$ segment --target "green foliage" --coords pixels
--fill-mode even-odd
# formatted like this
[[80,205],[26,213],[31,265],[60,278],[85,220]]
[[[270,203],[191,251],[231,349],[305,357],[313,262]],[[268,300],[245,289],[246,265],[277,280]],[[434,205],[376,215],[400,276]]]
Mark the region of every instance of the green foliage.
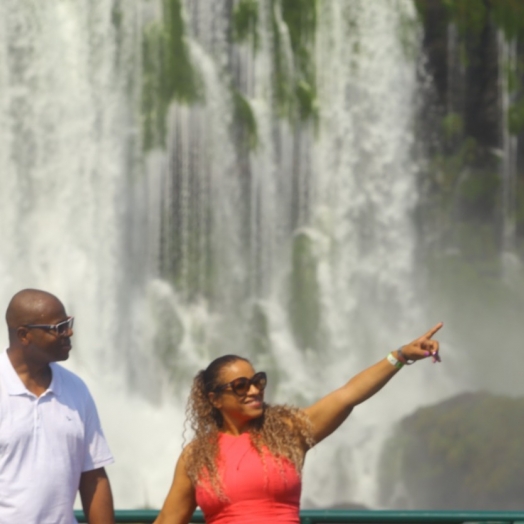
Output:
[[423,21],[426,18],[428,9],[428,4],[427,0],[414,0],[414,4],[418,15]]
[[311,55],[311,45],[314,43],[317,23],[317,11],[316,0],[281,0],[282,17],[288,28],[291,44],[295,59],[297,63],[297,68],[301,75],[307,80],[312,80],[315,72]]
[[296,88],[296,97],[298,104],[299,117],[303,120],[307,120],[311,118],[318,119],[318,111],[316,95],[313,87],[305,81],[299,81]]
[[511,134],[515,135],[519,135],[524,129],[524,97],[519,100],[511,105],[508,109],[508,127]]
[[165,145],[166,123],[166,117],[169,106],[174,99],[181,103],[191,104],[196,102],[202,98],[202,85],[190,61],[185,37],[185,33],[181,10],[181,0],[163,0],[163,17],[161,22],[152,24],[145,29],[143,37],[143,81],[142,100],[143,138],[144,148],[147,150],[159,145]]
[[490,5],[492,18],[498,27],[503,30],[507,39],[510,40],[518,36],[524,35],[524,2],[521,0],[490,0],[489,5]]
[[[517,70],[508,66],[508,64],[502,64],[506,78],[508,90],[510,93],[516,91],[520,87],[520,83],[519,79],[517,75]],[[522,66],[521,68],[520,74],[522,74]]]
[[165,117],[170,100],[161,97],[162,92],[160,71],[161,69],[159,49],[163,48],[163,37],[160,29],[157,25],[153,25],[145,30],[142,44],[143,64],[143,78],[141,108],[143,123],[143,142],[145,150],[149,150],[159,143],[164,144],[166,124]]
[[419,51],[419,42],[416,36],[419,31],[419,20],[406,11],[401,4],[398,4],[399,14],[399,23],[397,31],[399,40],[401,44],[404,55],[411,60],[415,60]]
[[[479,40],[480,36],[490,23],[502,30],[507,41],[524,36],[524,2],[520,0],[441,0],[447,16],[447,21],[455,24],[463,41],[460,43],[461,55],[461,62],[465,65],[470,64],[470,56],[474,57],[476,53],[476,46]],[[517,135],[523,129],[524,121],[524,111],[522,107],[521,96],[517,96],[515,104],[510,109],[508,123],[510,132]],[[516,93],[520,88],[520,80],[524,64],[521,60],[514,71],[508,69],[507,73],[509,77],[508,88],[509,93]],[[427,19],[431,14],[428,0],[415,0],[415,5],[419,14],[423,19]],[[464,46],[464,42],[468,42],[468,46]],[[502,67],[508,66],[502,63]]]
[[[440,195],[445,199],[452,199],[461,174],[476,158],[477,150],[477,144],[473,139],[468,138],[460,142],[457,148],[450,152],[441,151],[435,154],[429,166],[430,176],[432,184]],[[459,130],[460,120],[456,119],[453,114],[448,120],[447,116],[442,122],[442,126],[445,136],[450,140],[455,137]],[[448,203],[452,205],[453,201]]]
[[251,37],[253,44],[253,48],[257,50],[259,45],[258,26],[258,4],[257,0],[240,0],[238,4],[234,7],[232,24],[233,26],[233,40],[236,42],[243,42],[248,41]]
[[313,241],[307,233],[301,232],[296,235],[293,242],[292,261],[292,268],[290,288],[290,303],[289,307],[290,321],[297,344],[303,349],[318,349],[320,344],[321,315],[320,292],[317,277],[317,263],[315,255]]
[[478,171],[478,170],[465,177],[458,187],[458,196],[462,198],[466,203],[473,204],[482,210],[493,209],[495,205],[495,200],[500,183],[500,179],[497,173],[490,171]]
[[463,119],[455,113],[449,113],[441,122],[443,144],[430,161],[425,179],[428,184],[429,202],[425,202],[420,209],[420,221],[429,224],[431,229],[429,233],[438,247],[456,247],[467,257],[470,244],[477,238],[471,232],[463,236],[462,231],[475,224],[480,232],[484,224],[491,224],[489,234],[482,233],[482,243],[495,235],[494,225],[499,203],[500,178],[499,173],[499,158],[491,152],[481,148],[472,137],[463,137]]
[[450,20],[455,23],[460,33],[464,35],[479,35],[485,27],[488,20],[488,7],[483,0],[443,0],[443,3],[448,13]]
[[[491,12],[491,2],[488,0],[438,0],[435,2],[428,2],[428,0],[415,0],[415,4],[419,17],[424,21],[434,24],[443,23],[438,20],[431,20],[430,17],[437,13],[444,16],[444,29],[450,23],[455,24],[461,36],[475,40],[477,39],[485,28],[489,20]],[[444,7],[442,12],[440,7]]]
[[[428,185],[428,202],[424,203],[426,217],[428,206],[433,216],[431,234],[445,240],[452,240],[451,245],[461,244],[458,240],[460,227],[469,223],[495,221],[497,209],[500,205],[498,198],[500,160],[493,152],[495,134],[482,132],[479,124],[493,121],[493,112],[498,110],[497,98],[498,94],[496,78],[493,78],[493,68],[497,66],[496,57],[492,57],[493,63],[486,65],[480,60],[486,60],[486,48],[494,44],[493,22],[496,8],[499,17],[502,7],[487,0],[414,0],[417,10],[424,23],[429,40],[428,54],[433,57],[434,72],[442,97],[447,102],[457,102],[461,109],[448,112],[441,121],[440,137],[441,141],[429,165],[428,176],[425,181]],[[451,22],[458,28],[457,57],[464,68],[463,87],[468,86],[483,106],[478,108],[480,115],[474,122],[470,103],[466,102],[469,92],[457,97],[452,93],[450,101],[449,84],[448,30]],[[509,109],[509,127],[512,132],[518,132],[524,123],[524,112],[518,102],[517,91],[519,73],[506,65],[513,105]],[[515,7],[511,2],[502,2],[506,10]],[[483,87],[478,88],[474,85],[482,83]]]
[[239,127],[240,133],[240,139],[244,146],[251,150],[256,149],[258,142],[258,133],[256,119],[250,104],[248,100],[238,91],[234,90],[233,95],[235,121]]
[[283,117],[292,115],[292,88],[291,69],[282,50],[282,36],[277,22],[274,15],[272,21],[274,37],[273,56],[274,68],[273,83],[275,95],[275,99],[278,115]]
[[451,140],[456,138],[462,135],[464,126],[462,116],[456,113],[450,112],[443,118],[442,123],[442,127],[444,135],[447,140]]
[[[474,56],[476,43],[481,34],[490,22],[503,31],[507,41],[511,41],[524,35],[524,1],[517,0],[442,0],[442,4],[445,6],[449,21],[456,25],[463,40],[469,41],[469,54]],[[521,59],[514,69],[509,68],[507,64],[499,64],[507,69],[506,73],[508,77],[508,92],[513,94],[514,101],[508,112],[508,127],[511,134],[519,134],[524,128],[524,99],[522,95],[522,88],[520,79],[524,68],[524,63]],[[416,6],[422,17],[428,16],[427,0],[416,0]],[[460,47],[462,53],[461,62],[467,65],[470,61],[463,42]]]
[[164,87],[166,95],[171,96],[181,102],[190,103],[194,102],[198,99],[199,87],[195,72],[189,58],[189,55],[185,39],[185,33],[181,10],[181,0],[164,0],[164,33],[166,46],[164,50],[165,56],[164,55],[165,80]]
[[[279,115],[294,121],[298,118],[303,121],[312,120],[316,123],[318,115],[316,95],[315,65],[313,55],[314,43],[317,24],[317,0],[271,0],[272,24],[274,43],[273,49],[275,98]],[[283,27],[277,17],[277,10],[281,11]],[[286,45],[288,37],[292,55],[289,57],[289,50]]]
[[383,478],[381,484],[382,503],[395,506],[401,501],[395,502],[392,486],[404,485],[411,505],[418,509],[436,508],[454,510],[467,508],[473,510],[516,510],[521,508],[522,491],[524,487],[522,473],[524,466],[524,449],[521,444],[521,435],[524,422],[524,399],[490,395],[486,393],[466,393],[431,407],[423,408],[401,421],[393,438],[385,449],[382,465]]
[[507,85],[507,90],[510,96],[511,103],[508,109],[507,119],[509,132],[514,135],[520,134],[524,129],[524,88],[522,83],[522,79],[524,75],[524,62],[522,59],[514,64],[502,64],[505,70]]

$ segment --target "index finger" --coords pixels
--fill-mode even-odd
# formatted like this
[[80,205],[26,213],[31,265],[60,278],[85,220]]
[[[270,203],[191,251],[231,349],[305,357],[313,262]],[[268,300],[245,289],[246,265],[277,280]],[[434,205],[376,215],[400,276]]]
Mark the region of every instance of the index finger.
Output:
[[443,322],[440,322],[437,324],[428,331],[424,336],[426,338],[432,338],[443,326],[444,325]]

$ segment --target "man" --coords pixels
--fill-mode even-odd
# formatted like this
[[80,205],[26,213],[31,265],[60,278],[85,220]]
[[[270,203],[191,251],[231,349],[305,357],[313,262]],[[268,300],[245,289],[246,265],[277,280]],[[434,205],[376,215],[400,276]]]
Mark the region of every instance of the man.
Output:
[[71,524],[76,522],[73,512],[74,499],[79,490],[84,511],[90,524],[114,524],[112,493],[104,467],[114,461],[104,437],[94,402],[84,382],[73,373],[55,363],[66,360],[72,347],[70,338],[73,334],[73,317],[67,316],[64,306],[55,296],[41,290],[27,289],[15,294],[8,306],[6,315],[9,337],[9,349],[0,355],[0,524]]

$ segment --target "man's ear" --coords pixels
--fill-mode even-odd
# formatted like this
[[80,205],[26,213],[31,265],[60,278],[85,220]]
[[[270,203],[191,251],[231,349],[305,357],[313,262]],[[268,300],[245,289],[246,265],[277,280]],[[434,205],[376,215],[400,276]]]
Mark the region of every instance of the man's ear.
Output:
[[220,396],[213,392],[209,392],[211,393],[208,393],[208,398],[212,406],[216,408],[216,409],[220,409],[222,404],[220,399],[222,398]]
[[28,328],[24,327],[18,327],[16,331],[16,335],[20,343],[26,346],[30,343],[32,338],[30,334],[30,330]]

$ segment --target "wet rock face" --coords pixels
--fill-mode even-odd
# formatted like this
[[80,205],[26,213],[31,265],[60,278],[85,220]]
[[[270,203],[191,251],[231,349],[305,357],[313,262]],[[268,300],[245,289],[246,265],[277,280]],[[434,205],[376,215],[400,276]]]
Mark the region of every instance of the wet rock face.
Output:
[[452,2],[441,0],[414,0],[422,27],[421,36],[425,72],[428,76],[429,96],[421,113],[421,128],[432,134],[423,140],[430,166],[421,183],[432,187],[431,191],[422,191],[426,203],[440,208],[438,219],[421,224],[422,229],[451,220],[454,224],[459,223],[468,233],[459,235],[445,225],[435,234],[443,244],[467,252],[468,239],[485,226],[490,231],[482,242],[496,248],[482,256],[497,258],[502,252],[514,250],[524,239],[524,199],[520,188],[524,183],[524,149],[521,145],[524,131],[524,56],[522,42],[524,31],[524,4],[489,0]]
[[382,460],[381,502],[385,507],[396,508],[454,510],[518,510],[522,508],[522,494],[524,483],[521,472],[524,465],[524,451],[521,445],[521,433],[524,422],[524,399],[501,396],[480,392],[461,394],[431,407],[423,408],[401,421],[394,435],[386,445]]
[[432,77],[439,104],[444,110],[460,113],[464,121],[464,133],[476,140],[480,146],[488,148],[500,146],[499,60],[497,48],[497,27],[491,19],[489,9],[482,11],[477,18],[468,22],[454,21],[459,15],[449,11],[442,0],[423,0],[416,2],[424,26],[423,47],[426,55],[427,69]]

